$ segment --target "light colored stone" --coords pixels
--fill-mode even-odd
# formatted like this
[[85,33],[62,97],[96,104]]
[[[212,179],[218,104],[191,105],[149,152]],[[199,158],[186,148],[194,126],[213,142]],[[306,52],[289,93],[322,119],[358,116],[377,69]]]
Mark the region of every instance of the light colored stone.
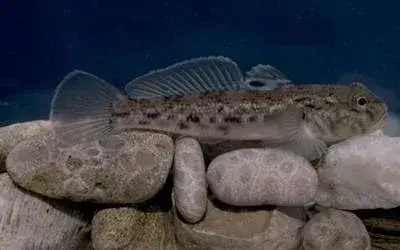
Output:
[[389,112],[388,115],[386,122],[383,125],[382,130],[385,135],[393,137],[398,136],[396,137],[400,136],[400,119],[399,114],[393,112]]
[[198,222],[205,214],[207,206],[207,195],[206,170],[201,147],[197,140],[188,137],[184,137],[177,140],[175,144],[174,170],[173,173],[174,197],[176,208],[185,220],[192,223]]
[[220,200],[228,204],[239,206],[277,205],[288,206],[302,206],[308,204],[313,201],[317,188],[318,182],[316,172],[308,161],[302,157],[290,152],[276,149],[239,149],[219,156],[212,161],[207,171],[207,182],[213,194]]
[[2,173],[0,177],[0,249],[58,249],[62,250],[79,249],[86,249],[88,242],[84,239],[89,232],[89,225],[81,212],[61,202],[42,198],[21,189],[14,184],[6,173]]
[[229,207],[218,202],[209,200],[206,215],[203,220],[196,224],[189,224],[182,221],[175,212],[175,222],[176,234],[179,244],[186,250],[201,250],[205,249],[214,250],[221,250],[225,249],[234,250],[292,250],[296,249],[300,242],[300,230],[304,223],[282,213],[277,210],[269,211],[264,208],[254,209],[241,209]]
[[165,135],[147,132],[127,132],[108,137],[98,141],[94,141],[69,147],[62,147],[54,140],[54,136],[50,133],[39,134],[20,143],[11,151],[7,159],[7,170],[14,181],[24,188],[51,198],[65,198],[75,201],[89,201],[101,203],[134,203],[147,200],[154,196],[164,185],[172,165],[173,155],[173,143],[171,138]]
[[381,131],[367,136],[360,137],[337,144],[331,147],[325,159],[318,168],[319,183],[319,187],[316,198],[317,203],[325,207],[331,207],[348,210],[362,209],[391,208],[400,206],[400,137],[386,137]]
[[51,126],[49,121],[42,120],[34,121],[14,124],[4,127],[0,127],[0,172],[4,172],[6,168],[5,163],[6,165],[6,160],[7,156],[14,146],[20,142],[28,138],[41,132],[47,131],[51,131]]
[[364,225],[360,219],[352,213],[333,209],[329,209],[314,215],[304,227],[302,231],[302,250],[309,250],[332,249],[349,250],[367,250],[371,249],[371,241],[367,231]]
[[179,249],[175,241],[172,214],[169,212],[153,211],[145,212],[132,208],[114,208],[112,209],[106,209],[99,212],[94,216],[92,223],[92,236],[93,246],[95,250],[107,250],[111,249],[128,250],[160,249],[165,250],[177,250]]

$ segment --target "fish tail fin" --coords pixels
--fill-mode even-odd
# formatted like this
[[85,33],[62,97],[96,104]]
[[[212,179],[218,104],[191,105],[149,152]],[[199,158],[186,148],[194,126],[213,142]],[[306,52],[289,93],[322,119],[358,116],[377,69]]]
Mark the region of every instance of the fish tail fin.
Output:
[[113,133],[114,127],[114,121],[112,115],[115,102],[126,99],[126,97],[115,87],[96,76],[86,72],[75,70],[64,77],[64,78],[57,87],[53,95],[49,117],[57,140],[68,145],[78,144],[87,141],[98,139]]

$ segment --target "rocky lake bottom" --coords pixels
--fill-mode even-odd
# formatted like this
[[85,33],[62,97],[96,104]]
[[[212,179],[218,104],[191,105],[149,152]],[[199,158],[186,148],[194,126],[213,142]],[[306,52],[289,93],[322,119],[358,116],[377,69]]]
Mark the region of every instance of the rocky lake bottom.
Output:
[[258,250],[289,249],[400,249],[400,142],[400,138],[387,136],[380,131],[331,146],[326,156],[318,162],[311,163],[304,158],[288,151],[262,147],[256,142],[228,142],[212,145],[205,145],[190,137],[174,138],[164,134],[149,132],[130,131],[99,140],[68,147],[55,140],[49,121],[41,120],[14,124],[0,128],[0,199],[0,249],[199,249],[254,249]]

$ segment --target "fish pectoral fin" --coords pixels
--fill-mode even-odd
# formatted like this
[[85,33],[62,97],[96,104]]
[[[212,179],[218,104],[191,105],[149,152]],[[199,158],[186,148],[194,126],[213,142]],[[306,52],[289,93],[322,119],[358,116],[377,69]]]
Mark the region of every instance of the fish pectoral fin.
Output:
[[252,67],[246,74],[245,84],[250,88],[267,90],[271,90],[275,89],[280,88],[285,85],[292,84],[292,81],[286,77],[283,73],[274,67],[270,65],[259,64]]
[[264,137],[264,141],[270,143],[268,144],[274,145],[272,144],[280,145],[286,142],[298,134],[299,129],[303,118],[303,112],[300,108],[295,105],[290,105],[286,110],[277,113],[270,116],[265,116],[263,126],[264,128],[263,133]]
[[127,99],[118,89],[96,76],[86,72],[75,70],[65,76],[57,87],[53,96],[49,118],[57,139],[68,145],[74,145],[85,141],[98,139],[110,134],[113,132],[113,121],[112,117],[113,111],[113,106],[115,102]]
[[321,158],[325,155],[328,148],[324,141],[315,136],[306,125],[303,118],[303,112],[295,106],[293,106],[288,108],[285,112],[280,115],[278,125],[274,136],[268,136],[263,141],[263,145],[267,147],[279,148],[284,150],[291,151],[302,156],[310,161]]
[[238,66],[234,61],[227,57],[219,56],[209,56],[196,58],[180,62],[167,67],[153,71],[138,77],[133,80],[125,86],[125,90],[129,97],[135,99],[147,99],[165,97],[176,97],[187,96],[211,92],[221,92],[246,89],[247,87],[244,83],[243,76]]
[[[305,158],[310,161],[322,158],[326,153],[328,148],[326,144],[322,140],[311,134],[307,127],[303,125],[296,134],[287,140],[277,145],[272,145],[274,147],[293,152],[304,157]],[[264,145],[270,146],[267,141]]]
[[328,148],[326,144],[322,140],[318,138],[310,132],[306,125],[303,125],[298,134],[281,147],[283,149],[289,150],[302,156],[310,161],[322,158],[326,153]]

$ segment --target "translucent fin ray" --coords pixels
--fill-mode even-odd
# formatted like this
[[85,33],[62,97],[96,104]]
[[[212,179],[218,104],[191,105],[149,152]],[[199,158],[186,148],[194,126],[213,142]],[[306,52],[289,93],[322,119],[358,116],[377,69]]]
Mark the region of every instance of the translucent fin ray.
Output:
[[244,82],[242,74],[237,64],[229,58],[220,56],[211,56],[207,57],[201,57],[188,60],[177,63],[165,68],[149,72],[150,73],[137,77],[125,86],[125,90],[130,98],[139,99],[166,97],[186,96],[199,94],[207,92],[219,92],[246,89],[247,87]]
[[269,143],[267,144],[274,145],[279,145],[287,141],[297,134],[301,124],[302,115],[302,111],[295,105],[290,105],[286,110],[279,113],[270,117],[264,121],[265,128],[272,128],[264,132],[266,137],[264,140]]
[[78,144],[85,141],[98,139],[110,134],[113,132],[112,115],[114,103],[127,98],[118,89],[96,76],[86,72],[75,70],[65,76],[57,87],[53,96],[49,118],[51,122],[57,139],[68,145]]
[[318,138],[312,135],[307,130],[304,124],[298,134],[289,141],[283,145],[279,146],[280,148],[291,151],[302,156],[308,160],[311,161],[322,158],[326,153],[328,148],[326,144]]
[[302,156],[308,160],[312,160],[319,159],[325,155],[327,151],[327,145],[320,139],[313,135],[304,122],[302,115],[303,115],[302,110],[296,107],[297,106],[292,106],[287,109],[280,118],[279,124],[275,137],[269,137],[264,139],[263,142],[264,146],[268,147],[279,148],[284,150],[291,151]]

